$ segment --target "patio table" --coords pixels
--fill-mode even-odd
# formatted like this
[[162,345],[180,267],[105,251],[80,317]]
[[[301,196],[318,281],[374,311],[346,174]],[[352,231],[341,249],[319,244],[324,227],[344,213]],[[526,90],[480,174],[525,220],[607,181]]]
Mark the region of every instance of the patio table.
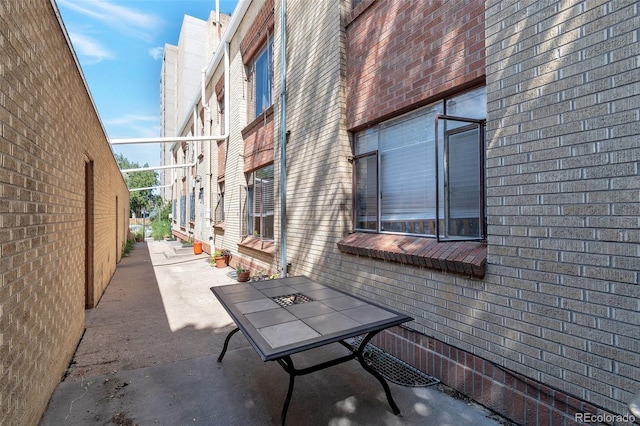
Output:
[[[363,354],[365,346],[376,334],[387,328],[407,322],[413,318],[349,294],[335,288],[318,283],[304,276],[291,277],[215,287],[210,288],[237,326],[227,336],[217,362],[221,362],[227,350],[229,341],[234,334],[241,331],[263,361],[276,361],[289,375],[289,387],[281,415],[281,425],[285,422],[296,376],[308,374],[352,360],[357,359],[362,367],[380,382],[384,390],[389,404],[397,416],[400,412],[392,397],[389,386],[383,376],[366,363]],[[302,369],[295,369],[291,355],[326,345],[338,342],[348,350],[347,355]],[[358,336],[364,336],[358,344],[356,339],[346,340]]]

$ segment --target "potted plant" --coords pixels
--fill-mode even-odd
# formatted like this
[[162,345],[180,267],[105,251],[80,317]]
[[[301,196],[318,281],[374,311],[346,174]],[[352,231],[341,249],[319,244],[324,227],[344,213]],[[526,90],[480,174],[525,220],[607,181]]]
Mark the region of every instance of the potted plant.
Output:
[[226,267],[227,266],[229,266],[231,258],[232,257],[231,254],[230,250],[224,249],[222,250],[221,251],[221,256],[224,258]]
[[215,251],[212,257],[212,264],[215,263],[216,268],[225,268],[227,265],[226,258],[223,253],[222,251]]
[[241,264],[236,267],[237,281],[240,282],[245,282],[249,281],[250,277],[250,273],[249,269],[244,268]]

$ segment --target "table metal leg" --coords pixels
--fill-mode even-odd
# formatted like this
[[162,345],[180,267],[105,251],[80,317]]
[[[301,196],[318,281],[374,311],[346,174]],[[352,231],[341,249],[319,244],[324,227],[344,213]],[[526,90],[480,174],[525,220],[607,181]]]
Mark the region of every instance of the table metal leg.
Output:
[[381,384],[385,392],[388,402],[394,413],[394,414],[398,415],[400,414],[400,410],[393,399],[389,386],[384,377],[378,372],[367,364],[364,358],[363,353],[364,349],[370,340],[378,333],[376,332],[366,335],[355,352],[356,357],[364,369],[375,377]]
[[290,356],[287,356],[277,360],[284,370],[289,373],[289,385],[287,394],[281,415],[281,420],[280,425],[284,426],[288,409],[292,395],[294,385],[294,381],[297,371],[294,367],[292,360]]
[[225,340],[222,353],[220,355],[216,361],[221,362],[227,350],[229,342],[232,336],[240,330],[239,328],[236,328],[230,332],[227,336]]
[[290,356],[285,356],[276,360],[289,375],[289,386],[281,416],[281,425],[284,426],[293,390],[295,377],[299,375],[305,375],[343,363],[352,360],[356,358],[364,369],[372,375],[379,381],[383,388],[388,402],[394,414],[400,415],[400,411],[391,394],[390,388],[384,377],[378,372],[366,363],[363,353],[365,348],[368,343],[378,332],[372,332],[365,336],[361,343],[357,348],[344,341],[339,342],[348,349],[351,353],[348,355],[302,369],[296,369]]

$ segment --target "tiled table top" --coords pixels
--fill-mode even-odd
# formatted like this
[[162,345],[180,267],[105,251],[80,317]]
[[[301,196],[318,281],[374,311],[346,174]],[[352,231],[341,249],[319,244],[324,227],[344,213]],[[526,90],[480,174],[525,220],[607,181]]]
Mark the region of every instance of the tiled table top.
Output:
[[[383,329],[412,320],[412,318],[313,281],[306,277],[300,276],[214,287],[211,290],[264,361],[272,360],[351,337]],[[282,306],[272,299],[283,296],[290,301],[294,298],[300,299],[300,295],[305,296],[304,300],[311,299],[303,303]]]

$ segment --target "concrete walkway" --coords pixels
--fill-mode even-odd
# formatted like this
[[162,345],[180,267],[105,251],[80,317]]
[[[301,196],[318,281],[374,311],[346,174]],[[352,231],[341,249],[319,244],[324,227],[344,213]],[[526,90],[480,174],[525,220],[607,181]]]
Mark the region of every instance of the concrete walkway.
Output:
[[[278,424],[288,385],[288,376],[276,362],[263,363],[240,332],[233,337],[223,363],[216,362],[226,336],[235,326],[210,291],[210,287],[236,283],[229,275],[231,268],[217,269],[208,264],[208,254],[194,255],[191,249],[182,249],[176,243],[150,241],[137,244],[130,256],[123,259],[97,307],[87,311],[85,332],[66,377],[56,388],[41,422],[42,426],[79,425],[271,425]],[[422,388],[403,387],[389,382],[394,398],[403,414],[395,416],[388,405],[381,385],[354,361],[297,378],[287,418],[287,425],[498,425],[485,411],[441,392],[436,387]],[[344,348],[336,344],[294,356],[297,368],[312,365],[337,353],[344,354]]]

